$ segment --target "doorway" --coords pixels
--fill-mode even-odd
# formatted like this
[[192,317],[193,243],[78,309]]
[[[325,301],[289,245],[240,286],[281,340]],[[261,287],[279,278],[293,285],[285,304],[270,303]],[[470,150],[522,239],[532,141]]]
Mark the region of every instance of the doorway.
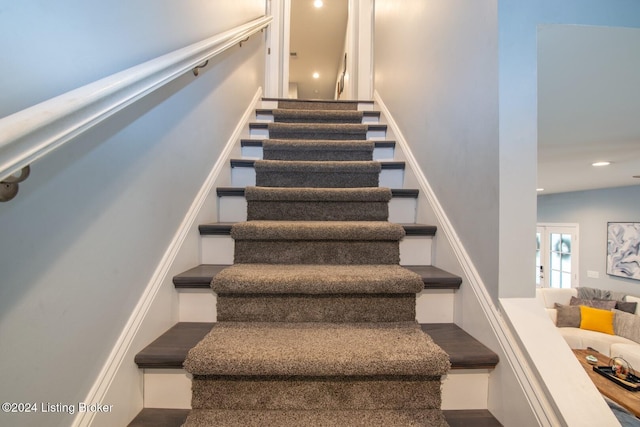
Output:
[[[267,47],[265,96],[283,98],[295,97],[302,98],[333,99],[353,99],[370,100],[373,96],[373,40],[374,0],[322,0],[323,6],[319,8],[314,7],[315,0],[268,0],[267,12],[272,15],[273,21],[267,32]],[[323,37],[322,33],[338,30],[325,30],[306,36],[306,43],[311,46],[311,54],[305,52],[306,48],[299,46],[295,39],[296,25],[314,16],[329,20],[335,15],[346,19],[346,28],[339,31],[340,36],[334,38],[333,45],[339,47],[331,49],[332,63],[326,71],[309,67],[299,67],[325,49],[320,47],[328,37]],[[319,84],[309,86],[310,90],[302,89],[302,79],[314,80],[313,73],[318,72],[318,84],[322,78],[326,79],[325,89],[321,89]],[[303,12],[303,18],[295,18],[297,8]],[[297,83],[297,94],[294,86],[290,92],[290,83]],[[333,12],[326,13],[331,6]],[[341,39],[340,43],[336,43],[335,39]],[[301,72],[297,68],[306,68]],[[302,24],[304,28],[310,24]]]
[[536,243],[536,287],[569,288],[578,286],[578,224],[549,224],[537,224]]

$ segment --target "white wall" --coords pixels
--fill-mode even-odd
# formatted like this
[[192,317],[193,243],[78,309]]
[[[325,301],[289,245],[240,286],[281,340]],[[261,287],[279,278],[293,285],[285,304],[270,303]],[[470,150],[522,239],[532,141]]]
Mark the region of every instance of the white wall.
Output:
[[[189,74],[133,105],[33,166],[30,178],[21,184],[18,198],[0,205],[0,376],[0,401],[72,404],[83,401],[208,173],[264,78],[264,41],[259,33],[241,48],[237,46],[210,63],[197,78]],[[256,18],[264,13],[263,0],[225,1],[190,0],[185,2],[149,1],[91,4],[79,1],[47,2],[27,0],[0,6],[0,49],[3,53],[3,65],[0,69],[0,115],[8,114],[68,90]],[[30,415],[0,413],[0,424],[20,426],[66,426],[72,422],[71,414],[39,414]],[[153,326],[161,330],[176,318],[176,300],[164,295],[166,315]],[[132,397],[137,399],[141,390],[131,390]],[[135,369],[132,359],[124,362]]]
[[378,0],[375,6],[375,88],[397,121],[435,193],[494,298],[498,297],[498,129],[497,8],[495,0],[476,1],[462,0]]
[[[580,232],[578,241],[580,261],[579,266],[580,286],[608,289],[640,296],[640,281],[606,275],[607,222],[640,222],[640,186],[625,187],[544,195],[538,197],[537,212],[538,222],[578,223]],[[587,275],[587,271],[594,271],[599,273],[599,278],[591,278]]]

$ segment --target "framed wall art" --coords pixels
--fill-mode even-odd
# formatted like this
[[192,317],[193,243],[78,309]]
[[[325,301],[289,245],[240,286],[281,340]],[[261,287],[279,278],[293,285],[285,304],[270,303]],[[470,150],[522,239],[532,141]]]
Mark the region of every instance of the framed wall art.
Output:
[[631,279],[640,280],[640,222],[607,222],[607,260],[606,271],[609,275]]

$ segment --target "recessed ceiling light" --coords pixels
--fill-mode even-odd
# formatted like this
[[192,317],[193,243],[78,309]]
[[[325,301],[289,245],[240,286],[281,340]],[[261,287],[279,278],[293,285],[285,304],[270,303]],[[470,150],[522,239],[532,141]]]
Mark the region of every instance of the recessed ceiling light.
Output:
[[544,188],[537,188],[536,190],[537,192],[541,192],[544,191]]
[[610,165],[610,162],[606,161],[598,161],[600,162],[596,162],[592,163],[592,166],[597,167],[606,166]]
[[318,79],[320,76],[318,72],[314,72],[313,74],[313,78],[316,79]]
[[316,8],[320,8],[323,7],[323,1],[321,0],[315,0],[314,3],[313,3]]

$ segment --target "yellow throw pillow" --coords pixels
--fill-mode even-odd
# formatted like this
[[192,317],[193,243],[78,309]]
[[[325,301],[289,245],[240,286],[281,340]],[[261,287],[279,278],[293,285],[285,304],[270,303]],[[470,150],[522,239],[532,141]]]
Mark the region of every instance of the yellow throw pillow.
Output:
[[614,314],[612,311],[584,306],[580,306],[581,318],[580,328],[604,333],[614,335],[614,329],[613,324]]

